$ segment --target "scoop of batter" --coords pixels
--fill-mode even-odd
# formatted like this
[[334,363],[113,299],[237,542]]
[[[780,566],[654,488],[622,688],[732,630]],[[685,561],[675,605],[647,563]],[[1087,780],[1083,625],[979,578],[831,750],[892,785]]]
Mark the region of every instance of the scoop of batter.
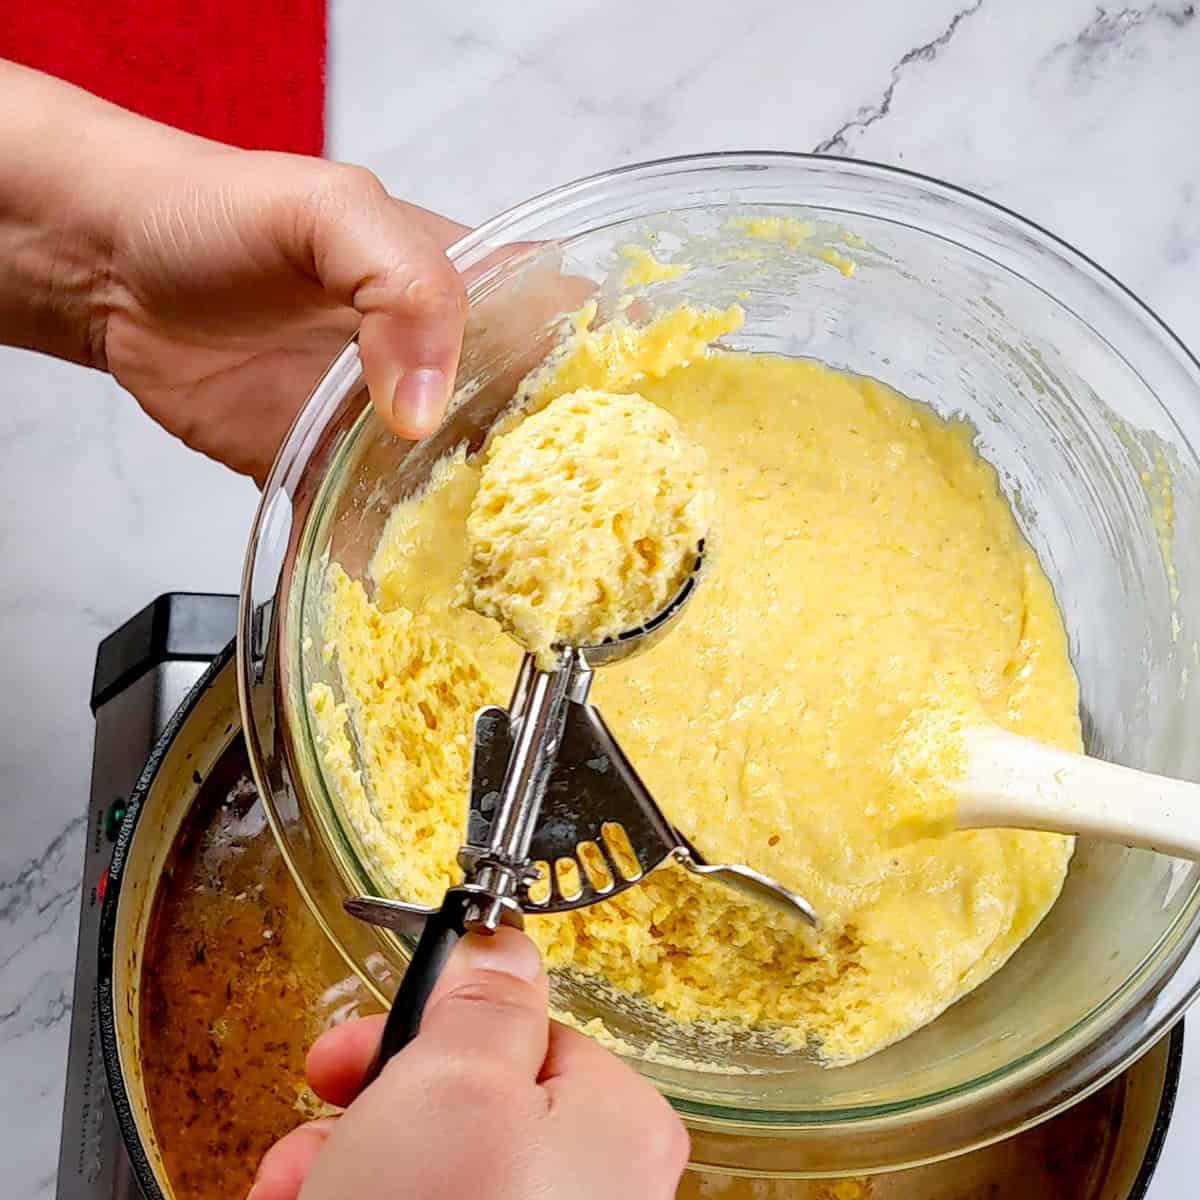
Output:
[[495,619],[549,670],[556,646],[595,644],[640,625],[664,608],[693,570],[700,544],[708,535],[715,498],[705,478],[707,453],[684,436],[675,417],[639,396],[583,389],[561,396],[491,443],[466,523],[467,559],[460,600],[478,613]]

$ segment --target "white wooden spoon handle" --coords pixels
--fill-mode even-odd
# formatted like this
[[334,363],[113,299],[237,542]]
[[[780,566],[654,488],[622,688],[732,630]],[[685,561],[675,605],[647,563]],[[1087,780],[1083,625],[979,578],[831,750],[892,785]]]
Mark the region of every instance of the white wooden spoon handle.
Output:
[[956,786],[958,808],[955,821],[960,828],[1012,828],[1083,835],[1200,861],[1200,784],[1169,779],[1072,753],[991,726],[966,730],[967,767]]

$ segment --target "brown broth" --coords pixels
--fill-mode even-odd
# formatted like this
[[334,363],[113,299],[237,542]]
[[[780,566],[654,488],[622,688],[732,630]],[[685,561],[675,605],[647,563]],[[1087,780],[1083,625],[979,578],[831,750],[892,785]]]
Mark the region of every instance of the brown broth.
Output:
[[[176,1200],[243,1200],[263,1152],[292,1127],[323,1110],[302,1082],[306,1049],[323,1028],[376,1007],[303,907],[257,802],[240,739],[232,744],[202,788],[181,830],[156,895],[142,977],[141,1040],[145,1085],[158,1146]],[[860,1180],[816,1181],[727,1180],[705,1175],[685,1177],[679,1200],[1090,1200],[1105,1177],[1121,1118],[1125,1084],[1121,1078],[1064,1115],[1021,1136],[946,1163]]]
[[222,1200],[245,1197],[262,1155],[274,1141],[321,1108],[304,1084],[303,1065],[307,1049],[320,1031],[344,1018],[377,1009],[303,907],[265,820],[238,739],[205,782],[181,830],[156,896],[143,968],[140,1034],[145,1082],[156,1138],[177,1200]]

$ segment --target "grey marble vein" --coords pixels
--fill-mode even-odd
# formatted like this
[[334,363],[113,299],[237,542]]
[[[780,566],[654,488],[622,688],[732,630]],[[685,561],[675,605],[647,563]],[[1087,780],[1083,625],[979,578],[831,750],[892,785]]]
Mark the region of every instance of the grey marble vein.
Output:
[[4,1047],[12,1040],[56,1026],[70,1013],[72,1006],[71,986],[72,978],[70,974],[61,972],[42,976],[9,1008],[0,1010],[0,1048]]
[[1070,55],[1073,72],[1091,74],[1101,70],[1110,55],[1128,52],[1127,42],[1132,33],[1147,26],[1157,25],[1169,31],[1183,30],[1194,22],[1196,15],[1196,4],[1189,3],[1175,7],[1153,4],[1144,8],[1128,7],[1112,10],[1099,5],[1085,26],[1071,38],[1059,42],[1052,48],[1051,55]]
[[1119,42],[1129,30],[1149,21],[1161,20],[1177,28],[1182,28],[1195,18],[1196,8],[1192,2],[1176,7],[1152,4],[1144,8],[1126,7],[1111,12],[1103,6],[1097,6],[1096,14],[1075,39],[1075,44],[1085,47],[1109,45]]
[[0,971],[2,971],[30,945],[51,932],[63,916],[68,914],[74,922],[80,887],[71,880],[65,886],[55,891],[44,901],[31,906],[31,919],[23,922],[19,934],[12,939],[11,950],[0,951]]
[[46,904],[38,906],[37,893],[50,879],[58,876],[62,858],[67,848],[76,849],[76,833],[86,821],[82,814],[68,821],[37,856],[27,861],[17,873],[9,878],[0,880],[0,922],[12,922],[32,905],[38,911],[45,911]]
[[890,113],[895,92],[908,69],[915,63],[929,63],[935,60],[940,52],[952,41],[961,24],[983,8],[984,0],[975,0],[972,4],[954,13],[944,29],[934,38],[907,51],[891,69],[889,81],[877,102],[859,108],[857,114],[813,147],[813,153],[830,154],[851,154],[850,138],[882,120]]
[[[613,87],[613,80],[594,69],[582,78],[575,55],[563,49],[578,40],[579,30],[573,27],[514,56],[518,70],[534,72],[549,84],[574,115],[611,124],[613,128],[631,133],[616,144],[617,162],[624,162],[662,140],[686,115],[686,107],[680,105],[680,97],[715,64],[728,57],[735,46],[753,39],[776,8],[773,3],[760,0],[729,10],[710,38],[680,40],[673,54],[664,55],[660,71],[652,75],[619,76],[622,87]],[[612,65],[615,73],[624,70],[619,56],[613,56]],[[592,10],[599,18],[606,7],[600,4]]]

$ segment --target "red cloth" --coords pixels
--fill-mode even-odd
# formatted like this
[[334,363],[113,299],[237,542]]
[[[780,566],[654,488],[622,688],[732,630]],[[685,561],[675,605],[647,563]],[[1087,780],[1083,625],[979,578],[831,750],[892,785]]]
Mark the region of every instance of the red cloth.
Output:
[[324,76],[326,41],[326,0],[0,0],[0,56],[66,79],[127,108],[198,134],[243,147],[320,154],[324,144]]

